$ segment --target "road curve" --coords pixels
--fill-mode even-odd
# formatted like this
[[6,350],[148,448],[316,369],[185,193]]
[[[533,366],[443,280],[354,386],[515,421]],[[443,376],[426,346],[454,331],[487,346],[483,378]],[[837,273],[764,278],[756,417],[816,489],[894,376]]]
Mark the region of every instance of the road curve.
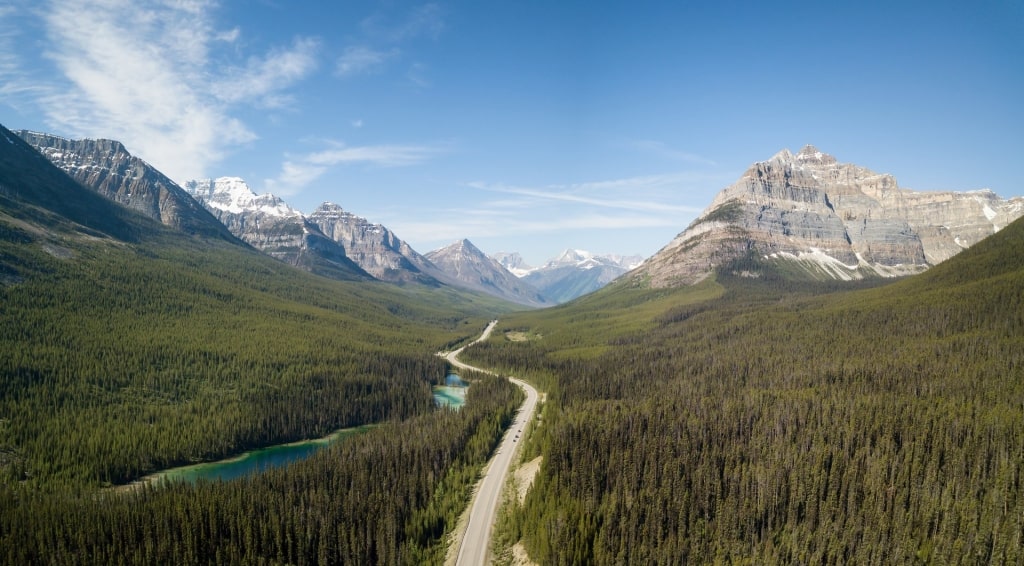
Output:
[[[485,468],[472,501],[468,525],[460,540],[456,541],[459,549],[456,565],[461,566],[480,566],[488,564],[491,532],[495,522],[503,488],[507,480],[511,465],[517,448],[519,437],[534,414],[538,398],[537,392],[529,383],[510,377],[510,381],[522,389],[526,396],[511,425],[507,430],[497,450]],[[497,375],[493,372],[458,362],[457,357],[462,351],[464,347],[443,356],[454,366]],[[485,340],[489,337],[497,322],[496,320],[490,323],[481,336],[474,343]]]

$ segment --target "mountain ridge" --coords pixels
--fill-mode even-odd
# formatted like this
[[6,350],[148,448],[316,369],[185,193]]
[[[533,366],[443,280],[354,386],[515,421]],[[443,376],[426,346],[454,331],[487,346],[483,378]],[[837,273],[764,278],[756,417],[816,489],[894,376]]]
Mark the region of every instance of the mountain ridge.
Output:
[[556,257],[549,260],[542,266],[534,268],[528,267],[517,253],[505,253],[494,258],[503,264],[512,262],[516,267],[510,271],[539,290],[543,296],[557,303],[564,303],[599,289],[641,264],[645,260],[640,256],[624,256],[617,254],[595,254],[585,250],[568,248]]
[[213,235],[234,241],[234,236],[180,186],[148,163],[130,153],[120,141],[105,139],[84,139],[74,140],[49,134],[24,130],[13,132],[75,180],[105,197],[169,226],[191,234]]

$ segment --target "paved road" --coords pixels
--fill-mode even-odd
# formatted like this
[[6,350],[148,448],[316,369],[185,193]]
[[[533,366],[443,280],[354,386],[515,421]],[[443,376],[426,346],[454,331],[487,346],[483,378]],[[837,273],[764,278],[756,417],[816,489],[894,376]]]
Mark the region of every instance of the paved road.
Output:
[[[519,443],[517,439],[535,413],[538,396],[537,391],[526,382],[510,377],[510,381],[520,387],[526,394],[526,399],[516,415],[512,424],[506,432],[496,452],[486,467],[471,504],[471,508],[468,526],[461,540],[456,541],[459,546],[457,566],[480,566],[488,563],[491,532],[496,518],[496,513],[501,500],[502,488],[506,483],[512,461]],[[495,374],[493,372],[465,364],[456,360],[463,347],[446,355],[446,359],[457,367]],[[477,342],[487,339],[498,321],[492,321]]]

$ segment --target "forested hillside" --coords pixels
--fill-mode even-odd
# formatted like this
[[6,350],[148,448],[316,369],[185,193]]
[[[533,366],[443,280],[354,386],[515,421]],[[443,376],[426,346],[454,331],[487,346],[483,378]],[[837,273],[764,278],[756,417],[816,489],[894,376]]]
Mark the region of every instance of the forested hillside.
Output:
[[[84,189],[10,133],[0,130],[0,243],[0,563],[50,563],[410,563],[437,562],[443,540],[466,503],[476,474],[518,402],[518,390],[505,381],[484,379],[473,386],[464,410],[450,413],[436,408],[429,386],[445,379],[447,366],[435,352],[477,334],[487,321],[512,306],[496,299],[450,289],[404,288],[373,281],[333,281],[306,273],[262,255],[235,239],[185,234],[164,226]],[[381,425],[297,465],[238,482],[148,488],[128,494],[104,488],[174,465],[226,457],[251,448],[323,435],[336,429],[370,423]]]
[[1021,563],[1024,503],[1024,223],[1018,222],[925,274],[893,284],[852,291],[835,291],[836,285],[799,289],[766,273],[760,281],[719,275],[716,283],[668,293],[618,287],[563,308],[507,317],[490,342],[467,351],[465,357],[483,365],[513,369],[549,387],[549,402],[529,456],[544,455],[541,471],[526,499],[505,525],[507,538],[521,538],[534,561],[545,564],[700,563]]
[[411,564],[441,564],[446,547],[443,535],[450,530],[467,503],[474,480],[521,400],[522,393],[507,381],[483,375],[468,391],[467,404],[459,411],[436,411],[401,422],[389,423],[335,445],[291,466],[228,482],[171,485],[127,493],[88,491],[52,494],[0,486],[0,562],[7,564]]

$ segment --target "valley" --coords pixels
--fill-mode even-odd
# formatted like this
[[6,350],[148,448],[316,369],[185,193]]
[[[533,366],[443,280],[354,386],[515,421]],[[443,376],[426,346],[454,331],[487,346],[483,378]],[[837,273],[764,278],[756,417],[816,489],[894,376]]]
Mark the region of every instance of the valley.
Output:
[[[579,297],[542,297],[513,253],[496,260],[465,239],[421,256],[386,229],[327,202],[307,216],[230,178],[194,184],[186,192],[114,144],[0,132],[0,273],[0,562],[480,564],[525,559],[538,563],[1019,563],[1024,501],[1024,206],[988,192],[930,194],[901,190],[893,179],[808,148],[755,163],[674,240],[645,262],[573,251],[545,267],[575,274],[547,289],[589,290]],[[278,467],[225,481],[168,482],[117,491],[107,490],[186,463],[213,462],[263,447],[268,454],[338,431],[361,431]],[[452,370],[472,386],[447,391]],[[20,137],[54,146],[42,153]]]

